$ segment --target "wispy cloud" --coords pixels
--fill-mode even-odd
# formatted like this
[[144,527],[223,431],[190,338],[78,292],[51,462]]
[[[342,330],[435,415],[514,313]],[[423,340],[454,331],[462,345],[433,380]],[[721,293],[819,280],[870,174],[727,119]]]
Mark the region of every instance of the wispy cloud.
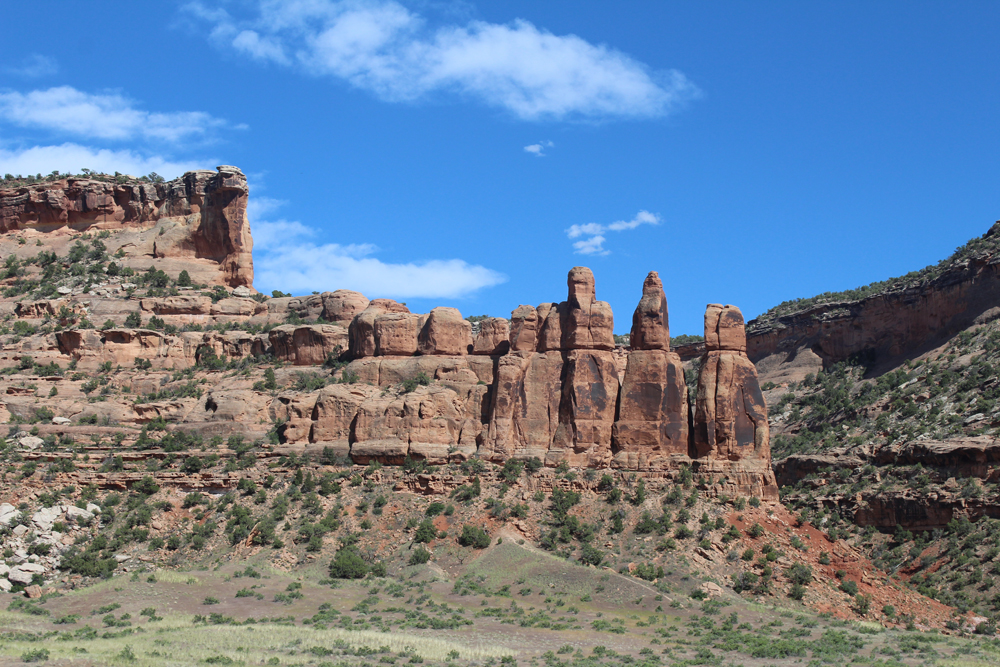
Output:
[[216,159],[188,160],[175,161],[158,155],[145,156],[130,150],[97,149],[72,143],[65,143],[60,145],[35,146],[27,148],[10,150],[0,148],[0,173],[18,175],[41,174],[45,175],[56,169],[63,173],[79,173],[84,168],[107,173],[119,172],[138,176],[155,172],[169,179],[182,175],[186,171],[201,168],[210,168],[220,162]]
[[539,157],[544,157],[546,154],[545,149],[554,147],[554,143],[550,141],[541,141],[541,142],[523,147],[525,151]]
[[26,78],[35,78],[52,75],[58,73],[58,62],[53,58],[35,53],[27,56],[17,65],[5,67],[3,71],[7,73]]
[[506,276],[493,270],[456,259],[401,263],[386,263],[372,256],[379,250],[374,244],[353,244],[321,243],[319,231],[297,221],[256,219],[276,209],[282,202],[272,199],[256,204],[251,196],[248,212],[254,241],[255,284],[265,292],[278,289],[295,293],[306,293],[315,290],[353,289],[372,297],[413,298],[456,298],[466,296],[480,289],[506,282]]
[[573,243],[574,252],[578,254],[593,255],[606,255],[612,252],[603,247],[603,243],[607,240],[605,234],[610,231],[617,232],[634,229],[642,225],[658,225],[661,220],[660,216],[641,209],[631,221],[618,221],[605,225],[597,223],[574,224],[565,230],[569,239],[576,239],[582,237],[587,237]]
[[503,25],[474,20],[464,25],[429,26],[427,20],[393,0],[258,0],[253,17],[237,17],[223,9],[196,1],[184,7],[190,15],[211,25],[211,38],[221,45],[260,62],[297,67],[310,74],[331,76],[390,101],[413,101],[435,93],[457,93],[503,109],[525,120],[575,118],[598,119],[663,116],[699,94],[698,89],[677,70],[655,71],[619,51],[603,45],[595,45],[575,35],[555,35],[521,19]]
[[137,108],[133,101],[117,93],[90,94],[68,86],[60,86],[47,89],[27,92],[0,92],[0,120],[20,127],[35,128],[91,139],[123,141],[136,139],[175,142],[206,137],[210,131],[227,125],[226,121],[198,111],[184,112],[152,112]]

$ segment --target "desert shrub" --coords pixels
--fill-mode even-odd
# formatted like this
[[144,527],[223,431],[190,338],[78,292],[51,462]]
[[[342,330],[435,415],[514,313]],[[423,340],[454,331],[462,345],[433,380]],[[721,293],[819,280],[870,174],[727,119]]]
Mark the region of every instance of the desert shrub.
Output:
[[491,543],[491,539],[487,533],[481,528],[467,524],[464,524],[458,540],[460,545],[472,547],[478,549],[483,549],[488,547]]
[[330,566],[330,576],[337,579],[359,579],[365,577],[368,573],[370,568],[353,545],[347,545],[338,550]]
[[422,547],[419,547],[411,553],[408,561],[408,565],[418,565],[426,563],[430,560],[431,553]]

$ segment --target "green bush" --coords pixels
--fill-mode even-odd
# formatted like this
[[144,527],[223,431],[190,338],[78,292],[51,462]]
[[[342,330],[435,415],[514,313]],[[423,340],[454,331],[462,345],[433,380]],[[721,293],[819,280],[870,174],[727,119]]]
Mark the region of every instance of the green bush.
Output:
[[345,546],[338,550],[330,566],[330,576],[337,579],[359,579],[365,577],[368,573],[370,568],[358,552],[354,546]]
[[481,549],[487,548],[491,544],[491,539],[487,533],[481,528],[467,524],[464,524],[458,540],[460,545]]
[[409,558],[408,563],[410,566],[423,564],[428,562],[431,557],[431,553],[422,547],[419,547],[412,552]]

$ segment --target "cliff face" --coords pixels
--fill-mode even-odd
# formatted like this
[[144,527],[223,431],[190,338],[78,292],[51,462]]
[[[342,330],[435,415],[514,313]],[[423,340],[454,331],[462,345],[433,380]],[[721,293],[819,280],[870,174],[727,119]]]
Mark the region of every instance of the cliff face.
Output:
[[204,259],[217,263],[222,275],[222,283],[232,287],[253,285],[252,240],[246,216],[248,193],[246,178],[237,167],[221,166],[215,172],[206,170],[190,172],[175,180],[163,183],[109,183],[104,181],[74,178],[13,189],[0,189],[0,232],[21,232],[29,230],[45,234],[72,231],[103,230],[143,230],[158,226],[162,231],[154,241],[151,255],[158,258],[175,259]]
[[935,271],[936,275],[897,280],[875,294],[865,298],[833,301],[781,315],[765,315],[748,323],[747,355],[760,367],[764,377],[771,381],[800,380],[806,374],[858,355],[864,356],[868,362],[889,361],[916,356],[972,325],[978,317],[1000,304],[1000,223],[996,223],[987,233],[976,248]]

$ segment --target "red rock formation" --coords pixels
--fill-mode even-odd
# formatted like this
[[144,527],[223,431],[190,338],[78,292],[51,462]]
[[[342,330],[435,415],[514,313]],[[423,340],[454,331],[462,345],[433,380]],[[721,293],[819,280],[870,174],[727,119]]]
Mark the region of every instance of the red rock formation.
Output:
[[457,355],[468,354],[472,348],[471,323],[462,318],[461,314],[456,308],[438,307],[431,310],[423,324],[418,335],[418,352],[423,355]]
[[298,365],[322,365],[330,354],[338,353],[348,346],[348,331],[342,327],[335,325],[283,325],[269,331],[269,340],[272,352],[276,359]]
[[613,355],[613,322],[610,306],[595,299],[593,275],[589,269],[575,266],[568,274],[568,300],[559,304],[545,303],[534,309],[523,305],[512,313],[511,352],[499,359],[489,427],[481,451],[486,458],[501,461],[511,456],[541,458],[551,465],[566,461],[572,465],[600,467],[609,463],[611,454],[611,430],[614,420],[619,384],[617,369]]
[[798,381],[807,374],[860,354],[868,356],[870,361],[915,356],[977,323],[977,318],[989,314],[1000,302],[1000,255],[996,249],[1000,226],[998,221],[982,238],[977,250],[924,277],[898,279],[878,293],[864,298],[816,305],[773,318],[752,320],[748,326],[747,354],[767,379]]
[[651,271],[643,284],[643,295],[634,313],[631,334],[632,349],[629,353],[621,393],[618,417],[613,430],[614,464],[618,467],[629,469],[663,469],[678,466],[671,458],[688,457],[689,442],[687,388],[682,364],[678,355],[669,351],[669,327],[666,298],[657,273]]
[[504,355],[510,350],[510,324],[505,318],[490,318],[480,322],[480,329],[473,346],[473,355]]
[[735,307],[709,304],[705,317],[705,333],[707,352],[702,360],[694,419],[693,455],[700,464],[698,470],[715,474],[726,474],[739,491],[768,498],[776,498],[776,487],[770,465],[769,431],[766,408],[754,366],[746,356],[742,313]]
[[350,355],[356,359],[376,355],[375,320],[378,315],[384,313],[409,313],[408,309],[403,305],[389,299],[373,299],[362,312],[354,316],[349,327],[349,347]]
[[520,305],[511,314],[509,339],[511,352],[535,351],[537,347],[537,336],[539,324],[538,311],[534,307],[526,305]]
[[0,191],[0,232],[28,229],[47,232],[67,227],[77,230],[92,228],[109,229],[162,225],[162,233],[153,244],[153,257],[209,259],[217,263],[222,274],[221,283],[231,286],[253,286],[252,241],[246,215],[248,191],[245,175],[236,167],[221,166],[215,171],[194,171],[170,182],[157,184],[134,182],[122,184],[75,178]]

